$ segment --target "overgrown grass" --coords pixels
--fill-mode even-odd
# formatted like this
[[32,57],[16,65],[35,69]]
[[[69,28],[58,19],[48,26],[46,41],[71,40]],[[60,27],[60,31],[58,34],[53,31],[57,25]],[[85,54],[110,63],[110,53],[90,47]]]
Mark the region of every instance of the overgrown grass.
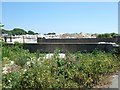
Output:
[[13,47],[2,47],[3,52],[3,65],[4,67],[6,63],[9,64],[11,60],[15,62],[15,64],[16,64],[21,67],[19,70],[15,71],[11,71],[11,72],[7,74],[3,74],[3,80],[2,87],[5,88],[9,88],[14,89],[18,88],[22,89],[29,88],[34,88],[45,89],[45,90],[49,88],[91,88],[95,85],[99,83],[100,80],[103,80],[105,75],[115,72],[118,70],[119,70],[120,65],[120,61],[118,57],[117,56],[110,53],[107,53],[99,51],[95,51],[91,53],[76,53],[72,54],[68,52],[64,53],[66,54],[66,57],[64,58],[59,58],[59,50],[56,49],[52,58],[52,60],[43,58],[39,52],[35,53],[31,53],[27,50],[24,50],[17,45]]

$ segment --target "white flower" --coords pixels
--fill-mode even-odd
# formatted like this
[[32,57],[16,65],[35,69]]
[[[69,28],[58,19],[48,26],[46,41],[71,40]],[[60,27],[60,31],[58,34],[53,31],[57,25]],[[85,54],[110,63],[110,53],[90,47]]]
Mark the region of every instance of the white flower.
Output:
[[29,66],[30,66],[31,62],[29,61],[25,64]]
[[40,58],[38,58],[37,61],[40,61]]
[[31,63],[34,64],[35,64],[36,60],[31,60]]
[[9,79],[8,82],[11,82]]
[[31,61],[35,61],[36,59],[36,57],[32,57],[31,60]]
[[7,69],[9,69],[7,67],[3,67],[3,72],[1,73],[6,74],[8,73]]
[[14,61],[12,61],[11,60],[10,65],[13,65],[14,63]]
[[3,71],[7,71],[7,67],[3,67]]
[[11,73],[11,67],[3,67],[3,72],[4,74]]
[[3,70],[3,74],[7,74],[9,72],[5,70],[4,72]]
[[24,72],[28,71],[26,70],[28,69],[24,69]]

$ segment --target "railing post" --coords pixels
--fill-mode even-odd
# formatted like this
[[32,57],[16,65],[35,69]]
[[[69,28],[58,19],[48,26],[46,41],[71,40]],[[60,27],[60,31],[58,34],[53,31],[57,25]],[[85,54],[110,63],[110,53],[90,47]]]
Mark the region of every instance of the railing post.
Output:
[[12,36],[10,36],[10,42],[12,42]]
[[5,42],[7,42],[7,37],[5,35],[4,38]]
[[23,37],[23,43],[25,43],[24,36]]

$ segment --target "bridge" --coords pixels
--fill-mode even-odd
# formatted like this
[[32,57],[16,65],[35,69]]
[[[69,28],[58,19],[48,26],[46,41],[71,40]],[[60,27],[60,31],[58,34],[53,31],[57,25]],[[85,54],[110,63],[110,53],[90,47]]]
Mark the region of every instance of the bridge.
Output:
[[119,47],[120,46],[115,43],[120,43],[120,37],[115,37],[113,38],[73,38],[57,39],[49,39],[41,38],[37,38],[37,43],[35,44],[25,44],[24,47],[27,48],[32,51],[36,51],[39,50],[40,52],[53,53],[56,48],[58,48],[59,49],[61,53],[63,53],[67,51],[71,52],[74,53],[72,52],[83,51],[90,52],[94,50],[95,49],[102,50],[108,52],[112,51],[114,49]]
[[70,43],[75,44],[79,43],[80,44],[86,44],[86,43],[90,44],[94,44],[100,42],[109,42],[120,43],[120,36],[116,36],[118,37],[110,38],[72,38],[58,39],[49,39],[41,38],[37,38],[37,43],[42,44],[43,43],[47,43],[45,44],[50,43],[63,44],[61,43],[65,44],[69,44]]
[[114,49],[119,48],[119,45],[116,45],[120,43],[120,37],[108,38],[73,38],[57,39],[51,39],[39,38],[38,36],[37,41],[37,43],[23,43],[24,50],[25,49],[29,49],[31,53],[32,52],[39,51],[45,53],[53,53],[56,48],[58,48],[59,49],[61,53],[63,53],[67,51],[71,52],[72,53],[79,51],[83,51],[90,52],[94,50],[95,49],[102,50],[108,52],[112,51]]

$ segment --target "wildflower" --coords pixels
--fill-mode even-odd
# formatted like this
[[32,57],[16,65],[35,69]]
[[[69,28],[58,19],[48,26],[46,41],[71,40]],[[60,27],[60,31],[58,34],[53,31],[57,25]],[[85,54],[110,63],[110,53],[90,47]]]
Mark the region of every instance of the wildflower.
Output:
[[3,74],[6,74],[11,72],[11,71],[10,67],[3,67]]
[[3,73],[4,74],[6,75],[8,72],[7,70],[4,70]]
[[10,65],[13,65],[14,63],[14,61],[12,61],[11,60]]
[[29,66],[30,66],[31,62],[29,61],[25,64]]
[[28,69],[24,69],[24,72],[28,71],[26,70]]
[[7,67],[3,67],[3,71],[7,71]]
[[11,82],[9,79],[8,82]]
[[7,74],[8,73],[7,68],[8,67],[3,67],[3,74]]

